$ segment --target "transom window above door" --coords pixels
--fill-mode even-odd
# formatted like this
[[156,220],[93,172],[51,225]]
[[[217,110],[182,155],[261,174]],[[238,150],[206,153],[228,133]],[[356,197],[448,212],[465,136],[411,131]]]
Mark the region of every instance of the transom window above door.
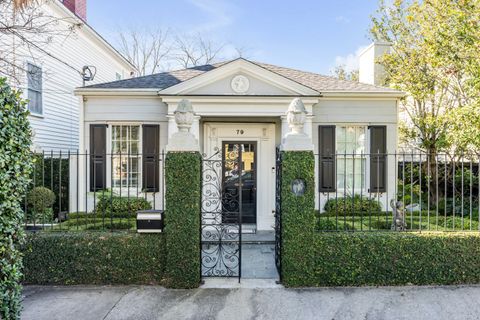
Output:
[[113,187],[120,188],[137,188],[139,185],[139,175],[140,142],[140,125],[112,125],[112,177]]

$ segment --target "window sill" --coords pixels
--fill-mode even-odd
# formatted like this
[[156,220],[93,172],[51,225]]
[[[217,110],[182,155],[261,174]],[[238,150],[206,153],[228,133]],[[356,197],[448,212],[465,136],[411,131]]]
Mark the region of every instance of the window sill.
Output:
[[43,119],[46,117],[42,114],[41,114],[30,112],[29,116],[35,117],[36,118]]

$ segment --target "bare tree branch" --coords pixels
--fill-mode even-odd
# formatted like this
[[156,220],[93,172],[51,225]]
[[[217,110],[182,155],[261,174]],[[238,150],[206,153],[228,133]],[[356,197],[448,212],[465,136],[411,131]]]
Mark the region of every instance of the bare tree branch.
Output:
[[222,44],[218,44],[209,39],[204,38],[200,34],[194,35],[196,36],[176,35],[174,43],[174,52],[172,56],[182,67],[186,68],[214,63],[219,60],[219,54],[225,46]]
[[163,30],[159,29],[153,30],[140,30],[132,28],[128,31],[123,31],[119,33],[119,50],[135,67],[138,75],[142,76],[159,72],[163,69],[171,51],[171,46],[168,41],[169,37],[169,30]]
[[24,59],[27,57],[36,61],[40,60],[45,56],[55,59],[79,72],[80,71],[71,66],[60,57],[53,55],[48,49],[48,45],[58,38],[65,38],[71,35],[81,24],[77,22],[75,18],[53,16],[46,8],[49,2],[56,0],[0,0],[0,74],[9,78],[13,86],[20,84],[22,80],[24,72]]

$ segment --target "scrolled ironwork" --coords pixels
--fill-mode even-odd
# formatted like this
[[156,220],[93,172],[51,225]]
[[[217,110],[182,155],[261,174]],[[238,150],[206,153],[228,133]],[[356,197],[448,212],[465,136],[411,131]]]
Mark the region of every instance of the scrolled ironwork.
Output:
[[235,168],[240,168],[238,158],[238,152],[235,156],[235,151],[229,152],[223,157],[222,152],[217,148],[211,156],[204,155],[202,163],[202,184],[201,239],[201,277],[240,277],[241,253],[241,228],[238,217],[240,213],[238,210],[239,206],[238,188],[225,188],[225,180],[228,180],[227,172],[233,176]]

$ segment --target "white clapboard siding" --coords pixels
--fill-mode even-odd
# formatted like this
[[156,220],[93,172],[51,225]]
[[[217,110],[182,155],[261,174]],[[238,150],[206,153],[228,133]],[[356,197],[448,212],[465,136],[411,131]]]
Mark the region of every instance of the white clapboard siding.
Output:
[[[29,116],[34,133],[34,149],[47,151],[54,150],[76,150],[79,146],[79,114],[80,98],[73,94],[74,89],[83,85],[80,73],[84,65],[91,65],[96,67],[97,71],[94,81],[86,83],[86,85],[116,80],[116,73],[120,74],[124,78],[128,78],[133,70],[132,66],[107,44],[90,27],[83,25],[68,37],[61,36],[53,37],[53,41],[43,48],[49,55],[42,51],[23,48],[17,49],[16,60],[25,65],[29,62],[42,67],[43,75],[43,115],[39,116],[33,115]],[[76,19],[77,23],[82,21],[77,18],[60,3],[51,2],[44,5],[43,9],[60,18]],[[26,91],[26,74],[19,88]],[[57,27],[64,31],[67,27],[66,23],[62,22]],[[25,99],[28,93],[24,92]]]
[[314,123],[347,123],[386,124],[388,123],[397,124],[397,103],[395,99],[382,100],[369,98],[371,99],[320,99],[319,103],[313,106]]

